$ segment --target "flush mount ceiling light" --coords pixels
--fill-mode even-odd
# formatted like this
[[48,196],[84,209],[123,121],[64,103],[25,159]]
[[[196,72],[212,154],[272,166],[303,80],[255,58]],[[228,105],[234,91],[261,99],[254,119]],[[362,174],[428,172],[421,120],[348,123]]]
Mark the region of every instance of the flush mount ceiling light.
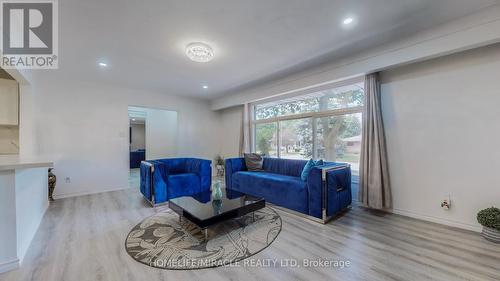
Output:
[[208,89],[208,86],[207,85],[203,85],[202,88],[204,89]]
[[356,20],[352,17],[346,17],[342,22],[343,25],[346,26],[352,25],[355,21]]
[[108,66],[107,63],[101,62],[100,62],[97,64],[101,67],[107,67]]
[[214,56],[214,53],[212,48],[207,44],[199,42],[193,42],[195,43],[191,43],[186,46],[186,55],[192,60],[196,62],[208,62],[212,60]]

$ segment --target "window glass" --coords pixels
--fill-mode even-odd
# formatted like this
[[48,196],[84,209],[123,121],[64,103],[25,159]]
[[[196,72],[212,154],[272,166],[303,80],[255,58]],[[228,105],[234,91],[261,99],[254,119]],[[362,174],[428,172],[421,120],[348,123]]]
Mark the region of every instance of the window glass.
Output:
[[353,171],[359,171],[359,164],[361,148],[362,118],[362,114],[360,113],[335,116],[316,118],[316,154],[318,159],[323,159],[327,161],[338,162],[345,162],[350,163]]
[[[262,104],[254,105],[254,150],[267,156],[294,159],[322,159],[333,162],[349,162],[355,175],[359,170],[359,166],[361,146],[362,118],[361,108],[364,104],[364,86],[361,82],[353,84],[319,91],[314,93]],[[343,109],[352,109],[349,113]],[[275,118],[271,122],[265,120]]]
[[255,120],[260,120],[277,117],[304,113],[325,111],[339,109],[357,107],[364,105],[364,92],[362,83],[358,83],[350,85],[329,89],[306,95],[257,105],[255,107]]
[[259,105],[255,105],[255,116],[256,120],[259,120],[282,116],[304,113],[309,112],[314,112],[319,110],[319,100],[315,98],[304,97],[300,97],[300,98],[282,101],[275,103],[271,103]]
[[277,157],[277,122],[272,122],[274,123],[256,124],[255,129],[255,149],[257,153],[267,156],[272,156]]
[[361,85],[356,84],[354,85],[347,86],[324,91],[323,90],[323,95],[320,99],[320,111],[329,110],[347,108],[362,106],[364,103],[364,91]]
[[309,159],[313,157],[312,148],[313,150],[313,137],[312,118],[305,118],[301,119],[288,120],[280,121],[280,158],[297,159]]

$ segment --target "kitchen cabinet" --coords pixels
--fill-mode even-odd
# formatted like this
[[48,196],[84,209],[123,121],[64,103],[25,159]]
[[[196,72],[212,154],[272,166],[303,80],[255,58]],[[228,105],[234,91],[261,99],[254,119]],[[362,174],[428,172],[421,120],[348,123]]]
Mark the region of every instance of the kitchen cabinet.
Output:
[[14,80],[4,79],[0,79],[0,126],[19,126],[19,90],[18,83]]

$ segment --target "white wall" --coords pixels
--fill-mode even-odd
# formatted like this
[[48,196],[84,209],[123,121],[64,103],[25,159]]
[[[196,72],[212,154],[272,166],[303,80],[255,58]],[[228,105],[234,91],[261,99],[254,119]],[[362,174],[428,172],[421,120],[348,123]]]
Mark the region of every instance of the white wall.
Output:
[[220,137],[220,154],[225,158],[238,157],[239,153],[239,148],[241,129],[243,106],[236,106],[238,107],[233,107],[222,110],[220,110]]
[[[392,70],[383,73],[382,97],[383,111],[387,141],[394,207],[396,213],[475,230],[479,229],[475,216],[480,209],[500,204],[500,117],[500,89],[498,81],[500,74],[500,45],[495,45]],[[440,200],[446,198],[450,194],[453,205],[449,211],[440,209]]]
[[[173,96],[158,92],[151,92],[111,86],[85,83],[58,78],[58,72],[63,70],[33,72],[32,83],[36,121],[37,153],[48,156],[55,161],[55,172],[58,177],[58,182],[55,191],[55,197],[61,197],[124,188],[128,186],[129,131],[128,105],[159,108],[177,111],[179,132],[177,141],[180,145],[176,155],[202,157],[210,159],[219,151],[217,128],[218,128],[219,114],[210,110],[209,104],[205,101]],[[65,181],[66,176],[71,178],[71,184]]]
[[135,151],[139,149],[145,149],[145,124],[130,124],[131,130],[131,140],[130,149],[131,151]]
[[158,159],[175,157],[179,149],[177,141],[178,127],[178,120],[176,111],[153,109],[146,109],[147,116],[146,121],[146,159]]

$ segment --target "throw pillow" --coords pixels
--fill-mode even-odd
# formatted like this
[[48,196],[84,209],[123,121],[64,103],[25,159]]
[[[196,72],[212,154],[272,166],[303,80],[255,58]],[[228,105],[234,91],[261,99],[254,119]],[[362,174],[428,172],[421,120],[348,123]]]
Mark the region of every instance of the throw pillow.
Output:
[[263,158],[260,154],[254,153],[245,153],[244,156],[245,163],[248,171],[263,171]]
[[324,163],[322,159],[317,161],[315,161],[312,159],[310,159],[305,165],[301,174],[301,178],[303,181],[307,181],[307,178],[311,170],[316,166],[323,165]]

